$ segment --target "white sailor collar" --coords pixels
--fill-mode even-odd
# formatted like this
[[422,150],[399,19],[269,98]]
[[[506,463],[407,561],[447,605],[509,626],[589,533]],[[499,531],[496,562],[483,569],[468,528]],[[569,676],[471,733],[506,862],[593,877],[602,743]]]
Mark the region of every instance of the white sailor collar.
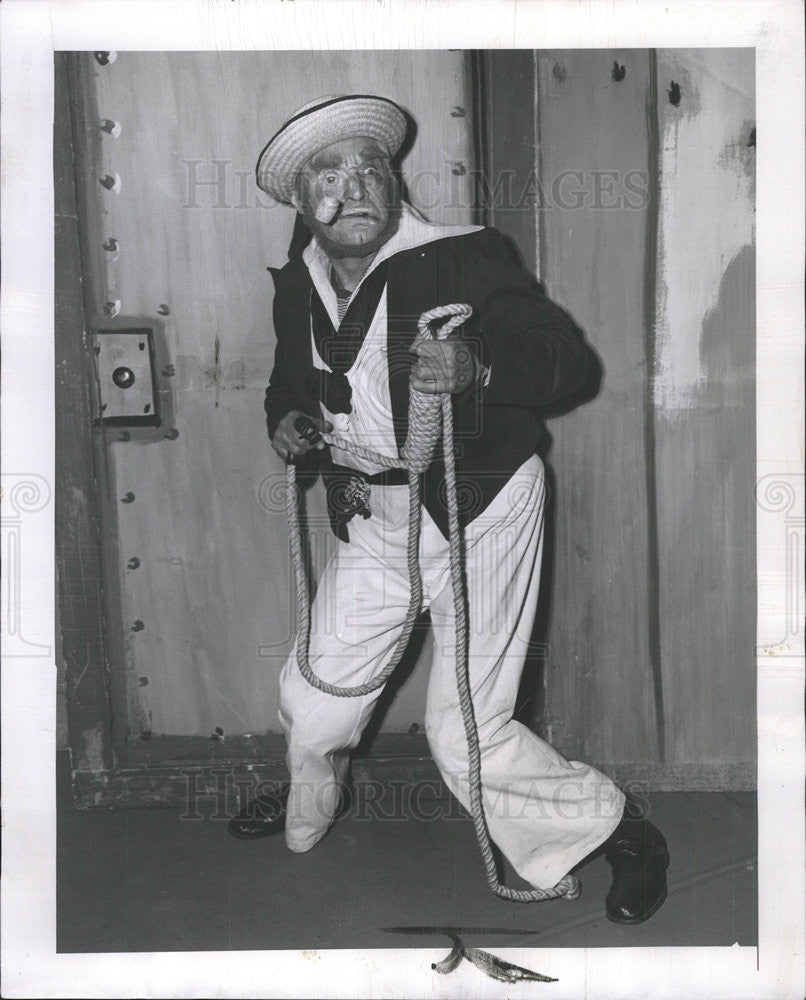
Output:
[[[360,281],[356,290],[368,275],[381,263],[399,253],[443,239],[477,232],[485,227],[477,225],[440,225],[428,222],[418,211],[404,201],[401,210],[401,216],[397,231],[380,249]],[[331,289],[329,277],[330,260],[314,236],[303,252],[303,259],[320,294],[326,289]]]

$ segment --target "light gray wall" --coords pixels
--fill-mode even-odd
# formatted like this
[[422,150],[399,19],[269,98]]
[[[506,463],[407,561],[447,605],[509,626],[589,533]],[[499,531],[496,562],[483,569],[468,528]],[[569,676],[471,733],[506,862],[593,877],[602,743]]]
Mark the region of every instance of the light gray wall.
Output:
[[568,755],[604,763],[622,777],[643,778],[672,787],[749,787],[755,780],[755,489],[754,53],[746,50],[551,52],[538,55],[543,189],[569,170],[561,195],[539,213],[542,275],[550,293],[578,319],[603,361],[602,391],[593,402],[553,422],[556,514],[546,699],[547,732]]
[[[100,133],[94,121],[86,138],[91,170],[82,179],[96,208],[87,224],[98,314],[106,301],[120,301],[120,317],[157,317],[164,325],[165,348],[159,369],[170,363],[176,374],[159,378],[170,398],[175,439],[123,441],[119,430],[107,431],[111,497],[135,494],[134,502],[117,505],[117,561],[123,621],[109,624],[123,634],[123,661],[112,668],[125,671],[130,730],[174,735],[256,733],[277,729],[277,676],[292,644],[293,616],[283,466],[269,445],[261,406],[273,362],[272,283],[265,266],[285,263],[294,212],[272,203],[254,185],[253,172],[259,149],[292,111],[319,95],[367,91],[392,97],[416,116],[419,136],[403,170],[411,191],[435,222],[469,222],[470,200],[466,177],[453,172],[469,155],[463,55],[449,52],[381,53],[119,53],[115,62],[102,67],[88,54],[84,59],[88,94],[101,118],[117,121],[120,134]],[[385,727],[395,731],[423,721],[425,674],[419,669],[407,681],[387,716]],[[311,542],[316,565],[321,565],[333,541],[328,528],[318,527]],[[321,521],[324,501],[319,487],[308,496],[309,511]],[[119,190],[107,190],[98,183],[102,176],[120,176]],[[99,249],[110,236],[118,242],[115,252]]]
[[[508,106],[532,103],[540,139],[535,163],[547,201],[517,209],[532,212],[537,250],[533,263],[549,293],[574,316],[601,357],[605,377],[596,400],[550,422],[553,506],[545,578],[549,607],[541,726],[566,754],[604,764],[617,776],[645,777],[659,787],[749,787],[754,779],[755,735],[753,56],[749,50],[568,52],[535,52],[536,87],[498,91],[491,110],[506,120]],[[292,220],[286,209],[259,206],[251,175],[257,150],[289,111],[320,93],[373,90],[399,100],[418,119],[419,137],[405,167],[412,189],[435,221],[469,222],[471,191],[462,167],[470,164],[465,59],[461,52],[353,53],[122,54],[108,67],[81,56],[98,117],[120,122],[118,138],[90,129],[83,185],[93,206],[85,222],[97,312],[105,301],[120,299],[122,316],[161,316],[173,376],[164,378],[179,436],[145,444],[108,432],[109,477],[102,487],[117,506],[116,561],[122,608],[117,626],[131,728],[176,735],[260,732],[276,729],[277,674],[291,644],[292,603],[281,464],[267,447],[261,400],[272,362],[271,282],[263,267],[284,261]],[[384,731],[404,731],[423,720],[428,639],[418,662],[384,719]],[[332,541],[326,529],[313,534],[314,562],[320,566]],[[189,161],[198,161],[198,179],[224,178],[221,186],[188,186]],[[99,177],[118,173],[120,192],[103,190]],[[321,521],[323,500],[317,487],[308,506]],[[115,253],[100,249],[109,236],[119,241]],[[130,490],[136,502],[117,503]]]

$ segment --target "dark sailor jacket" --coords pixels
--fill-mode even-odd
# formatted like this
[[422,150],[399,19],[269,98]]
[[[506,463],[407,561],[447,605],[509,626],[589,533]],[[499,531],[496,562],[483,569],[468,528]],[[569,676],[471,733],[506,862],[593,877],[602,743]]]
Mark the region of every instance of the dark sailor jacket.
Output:
[[[581,390],[596,360],[569,316],[541,292],[532,276],[511,261],[499,231],[488,227],[441,237],[440,227],[429,226],[433,238],[393,254],[385,260],[388,383],[395,439],[399,450],[407,438],[410,370],[417,357],[409,351],[417,332],[417,320],[424,311],[449,303],[469,303],[474,315],[460,329],[460,334],[489,370],[488,382],[452,396],[460,524],[465,524],[480,515],[517,469],[533,454],[544,431],[540,413]],[[293,409],[321,418],[320,401],[311,390],[316,331],[312,338],[312,317],[317,293],[307,264],[301,252],[280,269],[271,269],[275,284],[273,315],[277,342],[273,369],[264,400],[269,434],[272,438],[281,419]],[[423,478],[423,504],[446,537],[448,529],[443,460],[437,456]],[[331,502],[336,472],[326,456],[322,466],[334,531],[346,539]],[[350,326],[355,338],[356,322]]]

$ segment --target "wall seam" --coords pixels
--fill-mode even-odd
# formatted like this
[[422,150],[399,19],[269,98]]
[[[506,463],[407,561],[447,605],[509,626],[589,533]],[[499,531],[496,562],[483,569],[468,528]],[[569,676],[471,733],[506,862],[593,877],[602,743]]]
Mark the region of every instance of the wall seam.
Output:
[[656,370],[656,309],[659,223],[660,211],[660,156],[657,73],[657,50],[649,49],[649,59],[646,115],[648,146],[648,200],[646,220],[644,280],[644,329],[646,366],[644,416],[644,438],[647,517],[647,541],[648,637],[659,760],[666,762],[666,740],[660,624],[660,582],[654,386]]
[[535,201],[534,212],[535,252],[535,272],[538,282],[543,283],[545,278],[542,272],[545,257],[545,226],[543,213],[546,207],[542,204],[543,178],[542,141],[540,114],[541,110],[541,95],[538,50],[533,50],[533,119],[534,125],[536,185],[538,195]]

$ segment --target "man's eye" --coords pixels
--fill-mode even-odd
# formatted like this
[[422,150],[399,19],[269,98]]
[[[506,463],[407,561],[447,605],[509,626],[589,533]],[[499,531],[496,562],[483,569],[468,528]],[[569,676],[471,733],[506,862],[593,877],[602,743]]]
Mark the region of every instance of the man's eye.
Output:
[[334,186],[338,181],[338,175],[334,173],[324,175],[322,179],[325,184],[329,186]]
[[368,164],[363,167],[363,172],[365,176],[372,177],[378,177],[382,175],[378,167],[374,165]]

